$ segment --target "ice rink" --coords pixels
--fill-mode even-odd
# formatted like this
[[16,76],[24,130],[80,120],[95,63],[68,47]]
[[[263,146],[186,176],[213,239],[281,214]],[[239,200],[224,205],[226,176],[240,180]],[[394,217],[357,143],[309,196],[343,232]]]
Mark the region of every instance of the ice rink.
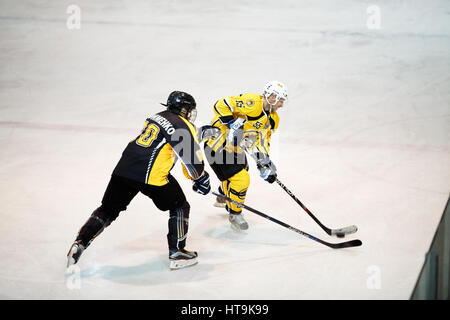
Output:
[[[179,0],[121,1],[26,1],[0,0],[0,299],[306,299],[409,299],[450,192],[450,1],[335,1],[331,0],[303,1],[183,1]],[[197,126],[209,123],[213,116],[212,106],[217,99],[246,92],[261,93],[265,83],[271,80],[283,81],[289,89],[289,102],[278,112],[282,122],[271,143],[271,156],[278,169],[278,177],[327,227],[336,228],[356,224],[359,232],[343,239],[331,238],[277,185],[263,181],[250,158],[251,183],[245,204],[331,243],[360,238],[363,246],[336,251],[244,210],[250,229],[240,234],[231,229],[224,210],[212,206],[214,196],[194,193],[177,163],[172,172],[183,188],[191,206],[187,249],[199,251],[198,266],[170,272],[166,237],[168,213],[161,212],[144,195],[138,195],[125,212],[91,244],[75,268],[66,273],[66,254],[79,229],[99,205],[112,171],[127,143],[138,135],[147,117],[161,110],[171,90],[183,90],[195,96],[198,108]],[[214,191],[220,185],[207,164]],[[77,10],[81,9],[77,28]]]

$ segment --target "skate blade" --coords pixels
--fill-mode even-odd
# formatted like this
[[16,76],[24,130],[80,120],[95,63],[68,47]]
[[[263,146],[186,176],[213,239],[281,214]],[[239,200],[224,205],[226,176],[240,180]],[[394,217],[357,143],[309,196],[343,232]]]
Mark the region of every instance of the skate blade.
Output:
[[248,229],[248,225],[241,227],[236,225],[232,223],[230,223],[232,229],[236,231],[240,232],[244,231]]
[[75,265],[75,260],[73,258],[69,258],[67,262],[67,268],[68,268],[73,265]]
[[68,257],[67,264],[67,268],[76,263],[74,257],[73,259],[73,255],[77,252],[77,247],[73,246],[75,247],[72,247],[67,257]]
[[196,258],[192,259],[186,260],[174,260],[170,261],[170,270],[176,270],[184,268],[191,266],[196,265],[198,262]]

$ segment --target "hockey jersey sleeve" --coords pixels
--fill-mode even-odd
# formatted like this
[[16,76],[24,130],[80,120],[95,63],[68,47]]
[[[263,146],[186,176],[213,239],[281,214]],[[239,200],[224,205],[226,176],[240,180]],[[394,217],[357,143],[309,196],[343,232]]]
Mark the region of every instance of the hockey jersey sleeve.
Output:
[[278,115],[275,111],[270,114],[269,121],[269,128],[265,129],[260,132],[259,138],[257,141],[256,147],[258,151],[263,153],[267,155],[269,155],[270,147],[270,141],[272,136],[274,132],[278,129],[279,121],[280,120]]
[[233,106],[231,102],[229,97],[226,97],[221,99],[216,102],[213,108],[215,113],[218,117],[220,121],[222,124],[226,124],[233,120],[234,119],[233,112]]
[[182,171],[184,175],[187,179],[192,180],[191,175],[190,177],[189,173],[186,168],[184,164],[182,162],[181,167],[182,165]]

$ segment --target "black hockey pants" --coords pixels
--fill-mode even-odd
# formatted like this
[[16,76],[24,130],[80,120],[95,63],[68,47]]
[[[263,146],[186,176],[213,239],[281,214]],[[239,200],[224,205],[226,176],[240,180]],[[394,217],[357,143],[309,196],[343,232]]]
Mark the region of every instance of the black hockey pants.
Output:
[[170,216],[168,224],[169,229],[167,237],[170,251],[184,248],[188,229],[188,223],[190,207],[180,186],[174,177],[170,175],[168,177],[169,183],[162,186],[154,186],[139,182],[115,175],[112,175],[102,200],[102,205],[94,211],[88,220],[80,230],[76,240],[80,240],[85,247],[89,246],[93,239],[97,236],[118,217],[119,213],[125,210],[133,198],[140,192],[152,199],[157,208],[163,211],[169,210]]

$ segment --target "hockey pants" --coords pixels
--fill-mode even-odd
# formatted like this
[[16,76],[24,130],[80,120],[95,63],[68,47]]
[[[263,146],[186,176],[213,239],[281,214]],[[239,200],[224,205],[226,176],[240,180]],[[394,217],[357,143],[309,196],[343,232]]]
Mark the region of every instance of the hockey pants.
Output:
[[[250,183],[250,177],[248,172],[246,169],[242,169],[242,170],[226,180],[222,181],[222,189],[225,195],[230,198],[240,203],[244,203],[246,195],[246,193]],[[232,214],[239,214],[242,212],[242,208],[239,207],[235,204],[227,200],[226,205],[227,211]]]
[[184,248],[188,229],[188,224],[190,207],[181,188],[175,178],[171,176],[168,177],[169,183],[163,186],[153,186],[141,183],[117,176],[113,175],[109,183],[102,200],[102,205],[94,211],[86,222],[79,231],[76,240],[81,242],[87,248],[97,236],[118,217],[120,212],[125,211],[132,199],[140,192],[152,199],[157,208],[163,211],[169,210],[170,217],[169,217],[167,238],[170,251]]

